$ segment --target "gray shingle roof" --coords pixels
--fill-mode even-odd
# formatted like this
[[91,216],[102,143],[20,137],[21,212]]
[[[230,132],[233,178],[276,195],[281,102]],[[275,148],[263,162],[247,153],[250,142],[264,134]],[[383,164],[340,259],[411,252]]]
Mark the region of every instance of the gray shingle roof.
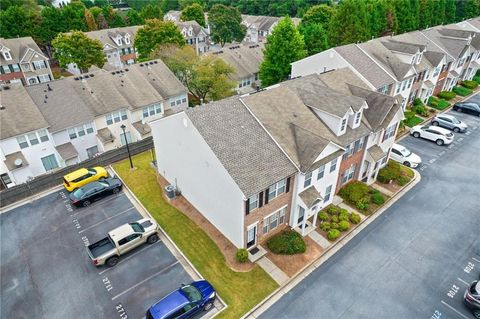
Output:
[[21,160],[22,164],[20,167],[24,167],[29,165],[29,164],[22,152],[23,151],[18,151],[13,153],[5,155],[5,159],[4,162],[8,170],[10,171],[14,170],[18,168],[15,162],[17,159]]
[[[127,27],[123,27],[99,30],[87,32],[85,33],[89,38],[99,40],[103,45],[107,44],[112,47],[117,48],[121,48],[132,47],[133,43],[136,33],[141,26],[131,26]],[[118,35],[122,36],[122,45],[118,45],[112,38],[114,38]],[[130,44],[126,44],[123,40],[123,38],[127,33],[130,34]]]
[[112,133],[108,127],[106,127],[97,131],[97,136],[100,140],[100,141],[104,143],[109,142],[113,142],[115,139],[114,135]]
[[420,51],[422,51],[424,47],[420,46],[410,43],[393,40],[389,40],[391,41],[381,41],[384,46],[390,50],[395,51],[411,54],[415,54]]
[[34,102],[27,93],[26,89],[20,84],[12,84],[7,91],[4,87],[0,92],[0,103],[4,108],[0,109],[0,140],[1,140],[43,128],[47,128],[49,125],[42,114],[38,109]]
[[312,207],[318,200],[323,200],[322,196],[321,195],[316,189],[313,185],[312,185],[300,193],[299,192],[299,196],[308,208]]
[[189,38],[192,37],[196,37],[200,34],[203,29],[199,24],[197,21],[193,20],[191,21],[175,21],[175,23],[180,31],[181,33],[184,27],[185,28],[187,32],[190,27],[191,27],[193,32],[192,31],[192,36],[189,36],[188,33],[184,36]]
[[0,64],[4,65],[6,64],[19,63],[21,59],[22,59],[29,48],[35,51],[35,52],[43,55],[43,53],[35,42],[31,37],[23,37],[21,38],[16,38],[8,39],[0,38],[0,49],[4,47],[8,48],[12,58],[12,60],[6,61],[1,53],[0,56]]
[[[461,56],[468,46],[467,43],[466,34],[461,30],[448,29],[442,26],[433,28],[421,31],[424,35],[447,52],[456,59]],[[458,33],[457,31],[462,31]],[[455,37],[452,36],[455,35]]]
[[227,99],[189,109],[185,112],[199,132],[246,197],[249,197],[268,187],[282,179],[296,172],[296,168],[268,135],[237,97]]
[[77,151],[71,142],[68,142],[66,143],[55,147],[57,151],[64,160],[67,160],[78,156],[78,152]]
[[[259,30],[264,31],[268,31],[271,27],[271,26],[279,21],[282,17],[265,16],[247,15],[242,15],[242,21],[248,25],[248,26],[252,25],[254,26]],[[302,19],[296,18],[292,18],[293,23],[297,26],[298,26],[301,20]]]
[[374,145],[367,149],[367,151],[374,160],[376,162],[377,162],[386,156],[386,155],[381,148],[377,145]]
[[259,72],[260,65],[263,61],[263,45],[255,44],[257,45],[247,45],[242,44],[236,45],[230,47],[226,47],[219,51],[211,53],[215,56],[221,59],[232,66],[236,71],[230,76],[233,80],[238,81],[245,78],[250,77]]
[[[25,94],[29,95],[45,118],[50,125],[50,132],[56,132],[94,119],[94,114],[87,105],[85,100],[81,96],[77,94],[73,86],[73,79],[64,79],[62,80],[52,81],[47,84],[39,84],[27,87]],[[50,87],[51,91],[47,89]]]
[[349,63],[372,84],[377,89],[385,85],[389,85],[395,83],[395,80],[386,72],[376,64],[376,63],[354,44],[348,44],[350,45],[340,46],[333,49],[337,52]]
[[[400,39],[401,41],[405,41],[419,44],[423,44],[427,47],[427,52],[435,52],[439,54],[446,55],[447,61],[452,61],[453,58],[449,55],[439,46],[420,31],[411,31],[413,32],[406,33],[399,35],[395,36],[395,39]],[[432,65],[434,64],[436,63],[432,63]]]

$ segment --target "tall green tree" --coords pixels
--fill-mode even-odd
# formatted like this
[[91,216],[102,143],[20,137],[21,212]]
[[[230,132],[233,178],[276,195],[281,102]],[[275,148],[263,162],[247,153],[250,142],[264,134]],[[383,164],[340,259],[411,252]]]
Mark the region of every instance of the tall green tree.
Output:
[[85,7],[82,2],[78,1],[72,1],[71,3],[61,9],[62,17],[61,24],[61,28],[66,31],[75,30],[84,31],[88,30],[85,19],[84,14],[86,8]]
[[440,25],[444,23],[445,23],[445,12],[446,0],[437,0],[433,2],[433,10],[432,21],[431,19],[432,26]]
[[140,15],[135,9],[131,9],[127,11],[127,14],[126,19],[127,25],[131,26],[144,24],[144,20]]
[[420,0],[419,5],[420,3],[419,14],[419,27],[420,29],[424,29],[428,27],[430,27],[434,24],[434,20],[433,15],[437,14],[434,10],[434,1],[438,1],[436,0]]
[[170,21],[163,21],[156,19],[146,20],[145,25],[137,31],[135,38],[135,46],[139,55],[139,60],[141,61],[148,60],[152,52],[160,45],[175,44],[179,46],[185,45],[185,40],[176,25]]
[[148,4],[141,9],[139,13],[142,19],[146,20],[149,19],[156,19],[163,20],[163,13],[161,7],[157,5]]
[[246,27],[241,23],[242,21],[241,15],[237,8],[232,7],[219,4],[215,4],[209,12],[209,23],[211,27],[211,37],[213,41],[219,43],[223,47],[226,43],[236,41],[242,41],[246,33]]
[[193,4],[186,7],[181,11],[181,14],[180,19],[183,21],[194,21],[198,22],[201,26],[206,27],[205,16],[205,14],[201,5],[197,3],[193,3]]
[[390,0],[366,0],[367,5],[367,9],[369,13],[369,26],[368,26],[371,37],[377,37],[392,34],[398,32],[398,26],[394,3]]
[[59,62],[60,66],[65,68],[69,63],[75,63],[82,72],[88,72],[88,70],[91,66],[95,65],[100,68],[103,66],[105,58],[104,59],[103,47],[101,42],[97,40],[88,38],[82,31],[74,31],[69,34],[61,33],[51,42],[55,50],[54,55]]
[[212,55],[206,55],[198,56],[193,48],[189,46],[185,46],[181,48],[173,45],[159,47],[152,55],[152,58],[161,58],[162,60],[176,76],[188,89],[191,94],[196,98],[197,102],[207,102],[213,100],[218,100],[233,95],[236,84],[228,78],[234,70],[232,67],[217,57]]
[[205,5],[205,1],[203,0],[178,0],[179,6],[182,11],[187,7],[192,5],[193,4],[198,4],[203,8]]
[[457,1],[456,4],[456,17],[459,21],[475,17],[479,14],[479,8],[480,4],[479,4],[478,0],[464,0],[462,1]]
[[6,38],[24,37],[33,35],[35,26],[39,23],[39,17],[37,13],[33,11],[26,10],[20,6],[13,5],[8,7],[8,9],[0,11],[0,36]]
[[312,23],[305,25],[301,24],[298,29],[301,35],[304,37],[305,47],[308,53],[308,55],[312,55],[325,50],[329,48],[328,41],[328,36],[327,31],[323,28],[322,24]]
[[320,24],[324,27],[329,25],[331,19],[335,12],[335,7],[324,4],[313,6],[306,11],[302,18],[301,24],[305,25],[314,23],[315,24]]
[[398,22],[398,32],[403,33],[408,32],[414,30],[414,19],[412,18],[413,12],[412,14],[411,0],[397,0],[393,3],[395,3],[395,9],[396,15]]
[[456,21],[456,0],[446,0],[445,7],[445,23],[449,23],[448,24],[452,23]]
[[330,45],[335,46],[358,42],[358,41],[362,42],[370,39],[370,32],[368,28],[369,20],[367,11],[366,2],[362,0],[344,0],[339,5],[329,26],[329,41]]
[[412,18],[411,24],[412,22],[412,30],[418,30],[420,25],[419,16],[420,12],[420,4],[419,0],[410,0],[411,20]]
[[85,21],[87,25],[88,31],[93,31],[98,29],[97,23],[96,23],[95,19],[92,14],[88,9],[85,9],[84,15],[85,17]]
[[307,53],[304,42],[303,37],[296,28],[290,17],[286,17],[281,19],[267,38],[267,42],[265,46],[264,55],[264,60],[260,67],[260,78],[263,86],[268,86],[287,79],[291,71],[291,63],[305,57]]

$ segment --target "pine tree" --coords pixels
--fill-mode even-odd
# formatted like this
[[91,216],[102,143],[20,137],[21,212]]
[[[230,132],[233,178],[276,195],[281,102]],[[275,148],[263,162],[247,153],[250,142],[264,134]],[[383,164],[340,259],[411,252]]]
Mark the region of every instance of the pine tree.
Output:
[[296,28],[292,21],[289,17],[281,19],[267,38],[267,42],[265,46],[264,55],[264,60],[260,67],[260,77],[262,86],[269,86],[284,80],[287,79],[291,71],[291,63],[305,57],[307,53],[304,47],[305,47],[303,37]]
[[445,9],[445,23],[452,23],[456,21],[456,1],[454,0],[446,0]]
[[358,42],[362,42],[370,39],[370,31],[368,28],[369,22],[365,0],[345,0],[340,3],[333,18],[329,26],[329,45],[336,46]]
[[434,6],[433,2],[438,0],[420,0],[419,15],[419,27],[420,29],[424,29],[430,27],[434,25],[434,21],[433,17],[434,13]]

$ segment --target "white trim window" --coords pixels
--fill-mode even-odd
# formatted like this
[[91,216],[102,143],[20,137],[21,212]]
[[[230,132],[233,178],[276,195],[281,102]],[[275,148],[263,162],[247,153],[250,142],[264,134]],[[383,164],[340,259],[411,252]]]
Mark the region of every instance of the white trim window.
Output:
[[29,147],[29,145],[25,136],[21,135],[23,136],[18,136],[16,139],[18,144],[21,149],[23,149]]
[[255,194],[249,198],[249,212],[250,212],[259,207],[259,194]]
[[330,163],[330,173],[334,171],[335,171],[337,164],[337,158],[333,159]]
[[161,114],[162,112],[161,103],[156,103],[149,106],[143,108],[142,111],[143,118],[144,118],[158,114]]
[[46,64],[45,61],[41,60],[43,61],[33,61],[32,63],[35,70],[45,69],[46,68]]
[[20,148],[22,149],[45,142],[49,140],[48,135],[46,129],[43,129],[36,132],[34,132],[24,135],[16,137],[17,142]]
[[38,144],[39,144],[39,140],[35,132],[33,133],[29,133],[27,136],[31,146]]
[[50,75],[48,74],[42,74],[44,75],[40,75],[38,76],[40,83],[50,82],[51,80]]
[[355,173],[356,165],[357,164],[353,164],[347,169],[346,169],[342,175],[342,179],[341,181],[342,185],[348,182],[353,179]]
[[355,125],[359,124],[361,117],[361,111],[360,111],[356,113],[355,116]]
[[382,142],[390,138],[395,135],[396,126],[397,124],[395,123],[387,128],[384,135]]
[[325,165],[321,165],[323,166],[319,167],[317,175],[317,180],[319,180],[324,177],[325,169]]
[[280,225],[284,224],[285,222],[286,206],[285,206],[275,212],[264,218],[263,223],[263,234],[266,234],[271,231],[275,229]]
[[128,118],[126,111],[127,110],[122,110],[120,111],[119,111],[108,114],[105,116],[107,125],[112,125],[113,123],[117,123],[121,121],[127,120]]
[[45,142],[49,140],[49,139],[48,135],[47,130],[43,129],[44,130],[41,130],[37,132],[41,142]]
[[344,118],[343,120],[342,118],[341,129],[340,131],[342,132],[346,129],[346,125],[347,119]]
[[270,201],[283,193],[285,193],[286,189],[286,179],[284,179],[274,184],[268,188],[268,200]]
[[78,126],[74,128],[69,128],[67,131],[71,140],[72,140],[78,137],[84,136],[84,135],[93,133],[94,131],[91,123],[85,123],[85,124]]
[[329,185],[326,189],[324,199],[325,204],[328,200],[329,201],[331,195],[332,189],[332,185]]
[[5,51],[3,53],[5,60],[10,61],[8,60],[12,60],[12,57],[10,53],[11,52]]
[[311,185],[312,176],[312,172],[308,172],[310,173],[305,174],[304,183],[304,188],[305,188]]

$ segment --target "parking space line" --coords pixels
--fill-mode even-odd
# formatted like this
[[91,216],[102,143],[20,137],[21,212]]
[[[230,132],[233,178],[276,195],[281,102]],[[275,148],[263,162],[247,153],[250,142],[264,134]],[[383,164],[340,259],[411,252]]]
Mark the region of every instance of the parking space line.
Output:
[[109,217],[101,221],[86,228],[78,232],[80,234],[87,230],[88,230],[101,224],[107,221],[125,213],[136,208],[132,207],[119,213],[115,215]]
[[458,280],[468,286],[470,286],[470,284],[462,279],[458,277],[457,278]]
[[441,303],[443,304],[455,312],[462,317],[466,319],[470,319],[470,318],[466,316],[448,304],[442,300]]
[[[161,241],[157,241],[156,243],[148,245],[140,249],[134,253],[125,258],[121,259],[120,260],[117,264],[116,266],[117,266],[122,263],[123,263],[139,253],[144,250],[155,245]],[[117,269],[117,267],[112,267],[108,268],[103,270],[104,271],[99,272],[99,275],[101,275],[106,272],[113,269]]]
[[480,260],[479,260],[474,257],[472,257],[473,260],[477,262],[480,262]]
[[112,296],[112,301],[118,298],[128,292],[137,287],[156,276],[168,270],[178,264],[179,264],[179,261],[177,259],[175,262],[169,265],[163,269],[156,273],[148,277],[134,285],[120,293],[113,297]]

